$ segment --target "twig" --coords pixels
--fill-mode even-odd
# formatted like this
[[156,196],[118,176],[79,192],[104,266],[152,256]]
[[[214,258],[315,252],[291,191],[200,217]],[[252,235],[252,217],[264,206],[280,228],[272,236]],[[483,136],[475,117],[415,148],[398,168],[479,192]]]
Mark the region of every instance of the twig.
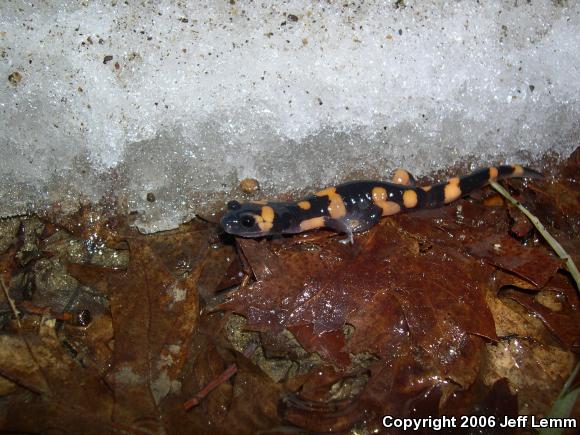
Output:
[[523,213],[524,213],[560,258],[566,262],[566,266],[573,278],[576,284],[577,290],[580,290],[580,273],[569,254],[564,249],[549,233],[536,216],[535,216],[529,211],[518,201],[514,198],[500,185],[496,182],[493,181],[489,184],[514,205]]
[[237,372],[237,365],[234,363],[232,363],[217,377],[209,383],[201,390],[191,399],[187,401],[183,404],[185,411],[187,411],[196,406],[212,391],[220,385],[226,381]]
[[[194,397],[183,404],[184,410],[187,411],[196,406],[213,390],[225,382],[237,372],[238,368],[236,363],[232,363],[219,375],[198,392]],[[246,348],[243,353],[244,356],[248,358],[254,353],[257,347],[257,343],[251,342]]]
[[8,289],[2,277],[0,277],[0,282],[5,296],[7,300],[16,319],[17,324],[19,328],[23,328],[20,322],[20,316],[19,318],[20,313],[17,309],[13,300],[9,295]]

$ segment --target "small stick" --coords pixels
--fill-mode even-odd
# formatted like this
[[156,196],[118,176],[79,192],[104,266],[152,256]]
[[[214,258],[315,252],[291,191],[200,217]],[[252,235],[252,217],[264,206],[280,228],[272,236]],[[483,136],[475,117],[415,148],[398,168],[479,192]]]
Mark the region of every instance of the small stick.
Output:
[[524,213],[560,258],[566,262],[566,266],[576,283],[577,290],[580,290],[580,273],[570,256],[551,234],[546,229],[536,216],[535,216],[529,211],[518,201],[514,198],[500,185],[496,182],[493,181],[489,184],[514,205],[523,213]]
[[[194,397],[183,404],[184,410],[187,411],[196,406],[213,390],[225,382],[236,373],[238,369],[236,364],[232,363],[218,376],[198,392]],[[257,343],[250,343],[243,352],[243,355],[248,358],[254,353],[257,347]]]
[[44,316],[48,315],[53,317],[54,319],[69,323],[76,326],[87,326],[92,320],[90,311],[86,309],[76,312],[66,311],[58,313],[47,307],[39,307],[27,301],[23,301],[20,305],[21,308],[25,313]]
[[17,324],[19,328],[23,328],[20,322],[19,313],[12,298],[10,298],[9,294],[8,289],[2,277],[0,277],[0,282],[5,296],[7,300],[16,319]]

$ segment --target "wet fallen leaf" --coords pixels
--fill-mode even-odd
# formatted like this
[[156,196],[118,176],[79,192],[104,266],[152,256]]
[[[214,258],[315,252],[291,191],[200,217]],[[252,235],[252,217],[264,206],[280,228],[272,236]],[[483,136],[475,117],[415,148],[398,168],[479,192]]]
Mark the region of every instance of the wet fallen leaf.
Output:
[[[112,369],[109,378],[115,393],[114,421],[147,430],[161,431],[164,425],[159,418],[158,404],[172,391],[179,391],[181,386],[179,379],[187,354],[191,331],[195,329],[198,318],[198,296],[196,286],[203,267],[202,253],[207,247],[207,233],[175,232],[170,239],[171,244],[165,244],[158,238],[137,237],[128,241],[132,259],[125,274],[111,275],[108,283],[115,338]],[[190,269],[184,279],[176,277],[176,266]]]
[[[519,413],[529,415],[533,414],[537,415],[548,411],[551,405],[551,401],[556,398],[564,382],[574,365],[575,356],[571,353],[554,346],[536,344],[524,338],[515,338],[494,344],[488,344],[486,348],[488,355],[488,364],[482,373],[482,377],[485,384],[489,385],[502,378],[508,378],[511,392],[518,394],[519,402]],[[551,398],[546,404],[546,396]]]
[[540,318],[553,335],[568,348],[572,350],[578,350],[580,347],[580,329],[578,326],[580,323],[580,311],[571,309],[567,307],[560,312],[555,312],[549,308],[539,303],[530,295],[510,290],[506,292],[506,296],[520,304],[530,312]]
[[109,422],[113,404],[113,397],[98,373],[88,368],[83,368],[69,353],[55,335],[53,327],[50,323],[41,327],[41,335],[28,334],[3,335],[0,356],[0,374],[37,394],[37,399],[25,406],[11,408],[6,421],[11,423],[5,429],[12,427],[30,431],[44,432],[51,428],[67,431],[65,415],[69,413],[84,416],[78,428],[89,428],[90,420]]
[[527,280],[539,288],[543,287],[562,265],[562,261],[553,255],[547,252],[545,248],[541,247],[526,247],[507,235],[493,235],[493,236],[483,239],[469,247],[469,252],[473,255],[482,259],[502,269],[509,271],[522,278]]

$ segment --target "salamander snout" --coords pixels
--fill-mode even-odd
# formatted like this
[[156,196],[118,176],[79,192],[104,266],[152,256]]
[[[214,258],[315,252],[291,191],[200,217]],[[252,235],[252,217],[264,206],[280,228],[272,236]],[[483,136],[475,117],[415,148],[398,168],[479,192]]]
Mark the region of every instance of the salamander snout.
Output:
[[256,230],[260,231],[257,227],[255,219],[250,213],[242,214],[235,212],[229,212],[221,218],[221,225],[225,231],[231,234],[238,235],[247,235],[254,232]]
[[241,204],[236,201],[230,201],[227,206],[228,210],[221,220],[221,226],[227,233],[244,237],[258,237],[267,235],[272,227],[273,214],[270,220],[268,216],[264,216],[263,206],[250,203]]

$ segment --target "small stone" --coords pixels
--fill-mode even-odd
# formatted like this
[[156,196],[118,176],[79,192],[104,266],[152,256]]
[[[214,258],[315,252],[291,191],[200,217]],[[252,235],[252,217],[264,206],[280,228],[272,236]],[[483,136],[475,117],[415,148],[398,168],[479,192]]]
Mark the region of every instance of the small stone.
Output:
[[17,85],[22,79],[22,75],[17,71],[11,73],[8,77],[9,82],[13,84],[13,85]]
[[240,188],[243,192],[247,194],[252,195],[256,193],[260,190],[259,182],[255,179],[249,178],[245,178],[247,179],[243,179],[240,183]]
[[107,64],[109,62],[113,59],[113,56],[111,55],[105,55],[103,60],[103,64]]
[[152,203],[156,201],[156,198],[153,192],[148,192],[146,196],[146,199],[147,201]]
[[293,22],[297,22],[299,20],[298,16],[292,14],[288,14],[287,17],[288,20]]

